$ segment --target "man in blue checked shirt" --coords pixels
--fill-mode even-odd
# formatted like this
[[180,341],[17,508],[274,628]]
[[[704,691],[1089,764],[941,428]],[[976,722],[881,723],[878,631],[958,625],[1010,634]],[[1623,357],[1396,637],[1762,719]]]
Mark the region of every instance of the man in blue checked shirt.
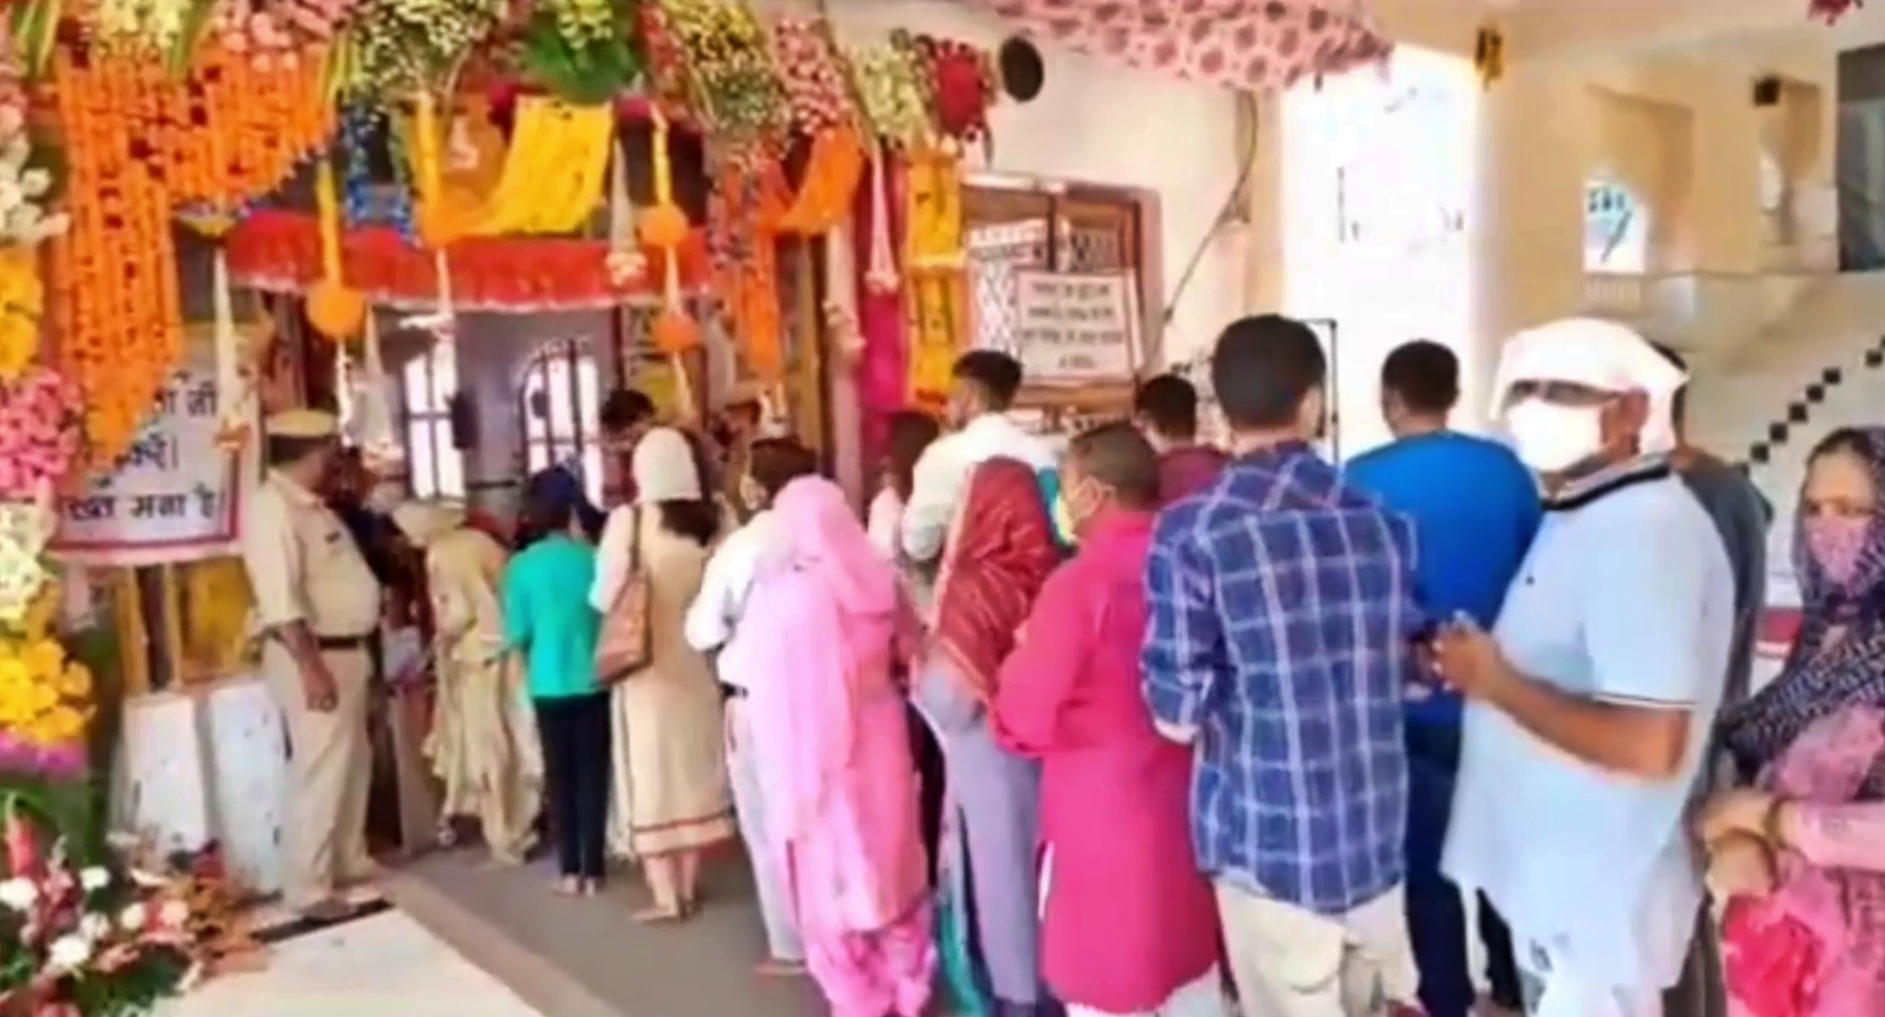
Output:
[[1327,362],[1316,335],[1299,321],[1265,314],[1235,322],[1220,335],[1211,360],[1211,379],[1230,429],[1233,459],[1217,482],[1161,512],[1146,573],[1150,619],[1142,658],[1146,699],[1162,733],[1198,746],[1192,796],[1193,837],[1200,867],[1215,879],[1229,962],[1246,1011],[1273,1017],[1345,1017],[1418,1011],[1416,970],[1403,909],[1403,842],[1409,793],[1401,706],[1423,620],[1414,599],[1414,543],[1410,522],[1342,483],[1338,470],[1313,452],[1326,400]]

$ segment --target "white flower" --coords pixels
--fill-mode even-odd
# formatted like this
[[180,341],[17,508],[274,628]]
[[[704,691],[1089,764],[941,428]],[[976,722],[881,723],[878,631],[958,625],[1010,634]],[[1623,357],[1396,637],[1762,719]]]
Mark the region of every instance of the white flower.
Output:
[[111,876],[108,870],[99,866],[91,866],[80,870],[79,879],[82,888],[87,892],[95,892],[103,889],[111,884]]
[[25,199],[22,187],[17,179],[0,178],[0,212],[10,212],[22,206]]
[[22,877],[14,877],[0,883],[0,903],[16,911],[26,911],[37,901],[39,894],[37,886],[30,880]]
[[164,903],[159,911],[159,922],[166,927],[180,927],[189,919],[190,909],[184,902],[177,900],[172,900]]
[[78,934],[95,943],[104,938],[111,930],[111,922],[104,915],[96,913],[88,913],[82,917],[78,925]]
[[148,910],[142,903],[133,903],[122,910],[119,917],[119,924],[125,931],[134,933],[142,930],[149,920]]
[[90,941],[81,935],[69,934],[57,939],[51,944],[48,955],[48,967],[55,971],[68,972],[76,970],[91,958],[92,948]]
[[52,179],[50,172],[43,168],[33,168],[26,171],[20,175],[19,186],[24,195],[30,198],[37,198],[43,196],[51,189]]

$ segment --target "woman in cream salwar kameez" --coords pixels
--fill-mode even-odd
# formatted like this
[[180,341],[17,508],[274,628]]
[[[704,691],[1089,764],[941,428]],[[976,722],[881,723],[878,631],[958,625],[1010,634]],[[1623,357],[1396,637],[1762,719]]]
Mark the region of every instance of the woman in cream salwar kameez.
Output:
[[504,864],[519,864],[535,843],[534,826],[541,802],[542,770],[533,717],[515,660],[499,653],[503,645],[503,615],[497,592],[508,554],[490,535],[467,526],[464,507],[450,502],[413,502],[401,506],[392,514],[396,526],[424,555],[435,630],[434,652],[437,692],[427,754],[445,790],[441,813],[446,823],[456,816],[476,817],[493,858]]
[[626,739],[625,750],[616,754],[612,805],[629,813],[612,819],[612,831],[626,826],[628,850],[641,861],[655,903],[636,916],[643,921],[667,921],[689,917],[696,905],[701,850],[736,835],[724,748],[721,691],[705,656],[685,642],[683,617],[699,591],[709,553],[719,531],[720,509],[703,495],[707,491],[692,446],[678,430],[658,427],[639,440],[631,462],[637,502],[611,512],[602,537],[591,604],[606,617],[634,569],[648,576],[651,592],[648,614],[651,665],[623,679],[614,690],[618,729]]

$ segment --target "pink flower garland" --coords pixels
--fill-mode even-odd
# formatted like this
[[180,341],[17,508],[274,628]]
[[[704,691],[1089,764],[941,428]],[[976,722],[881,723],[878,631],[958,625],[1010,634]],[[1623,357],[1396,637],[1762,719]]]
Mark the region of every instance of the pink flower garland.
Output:
[[81,449],[82,402],[78,388],[54,370],[32,367],[12,384],[0,388],[0,499],[31,499],[41,481],[58,482],[71,469]]

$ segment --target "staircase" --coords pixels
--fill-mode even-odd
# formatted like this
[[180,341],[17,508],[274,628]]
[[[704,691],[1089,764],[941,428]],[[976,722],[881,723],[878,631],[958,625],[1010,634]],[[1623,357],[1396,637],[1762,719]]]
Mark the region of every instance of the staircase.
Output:
[[1695,443],[1743,466],[1777,514],[1769,538],[1770,604],[1798,603],[1790,566],[1794,510],[1808,455],[1821,438],[1839,427],[1885,425],[1885,272],[1830,276],[1788,316],[1732,362],[1694,365],[1689,401],[1689,430]]

